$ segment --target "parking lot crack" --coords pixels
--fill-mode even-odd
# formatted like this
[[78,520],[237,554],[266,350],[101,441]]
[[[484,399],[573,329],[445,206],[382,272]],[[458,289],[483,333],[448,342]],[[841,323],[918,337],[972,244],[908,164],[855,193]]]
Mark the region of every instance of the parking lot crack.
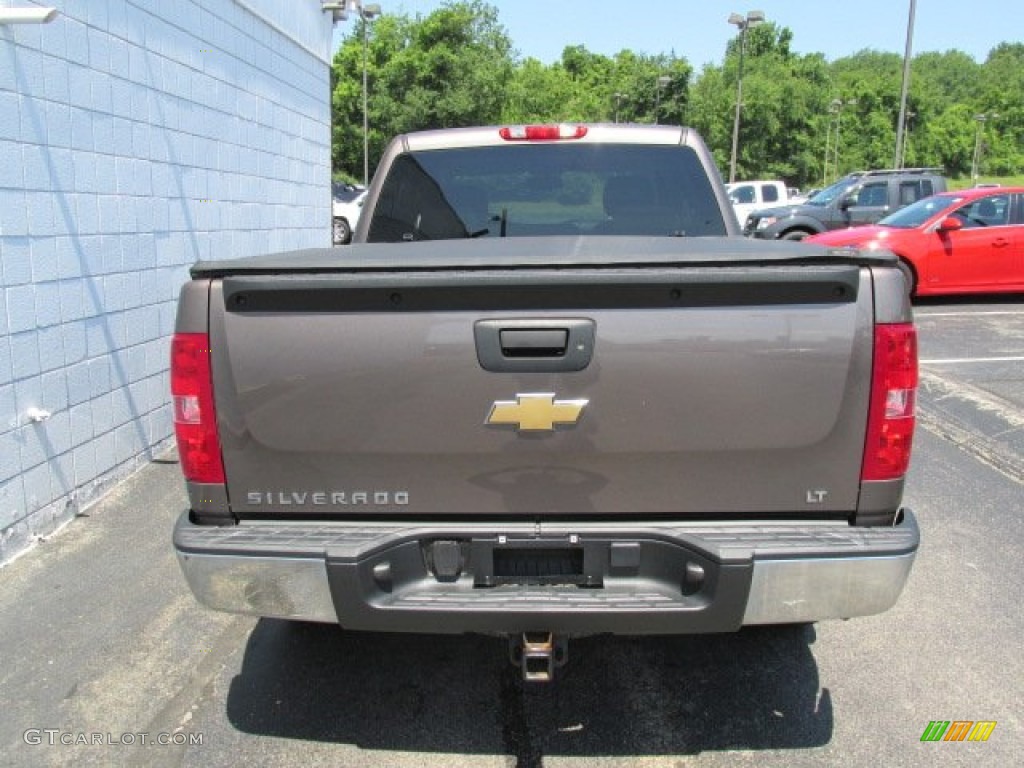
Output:
[[921,427],[950,442],[1017,483],[1024,484],[1024,413],[1013,404],[977,387],[927,371],[921,371],[921,390],[928,397],[922,397],[918,409],[918,422]]

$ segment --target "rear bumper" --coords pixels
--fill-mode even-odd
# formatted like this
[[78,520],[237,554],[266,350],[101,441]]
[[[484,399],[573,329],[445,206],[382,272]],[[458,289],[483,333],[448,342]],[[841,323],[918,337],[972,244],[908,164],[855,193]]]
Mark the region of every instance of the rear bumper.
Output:
[[[671,523],[413,524],[248,522],[232,527],[198,526],[184,513],[174,529],[174,544],[184,575],[197,599],[210,608],[235,613],[334,623],[360,630],[451,633],[512,633],[540,630],[569,634],[678,634],[731,631],[745,625],[801,622],[877,614],[891,607],[902,592],[920,541],[915,516],[907,509],[896,526],[857,528],[841,523],[778,522],[769,524]],[[580,584],[494,583],[495,564],[507,561],[498,552],[537,552],[578,552]],[[440,541],[456,572],[445,573],[433,560],[433,543]]]

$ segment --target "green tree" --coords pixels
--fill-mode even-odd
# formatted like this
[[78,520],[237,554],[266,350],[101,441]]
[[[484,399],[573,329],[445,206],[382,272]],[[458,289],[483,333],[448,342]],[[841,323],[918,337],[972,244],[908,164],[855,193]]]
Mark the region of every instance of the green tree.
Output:
[[731,144],[732,119],[735,102],[735,82],[727,82],[723,68],[712,64],[705,64],[691,91],[688,122],[700,134],[711,150],[719,169],[728,168]]
[[[362,80],[365,31],[369,105],[368,116],[371,168],[390,136],[410,130],[480,124],[576,121],[611,121],[692,125],[709,146],[720,169],[729,168],[739,69],[739,36],[728,41],[721,64],[708,64],[696,75],[688,62],[672,53],[649,55],[623,50],[611,57],[595,53],[580,45],[566,46],[559,60],[548,65],[531,58],[519,60],[493,6],[478,0],[450,0],[426,17],[387,14],[367,25],[357,18],[335,56],[332,68],[333,170],[359,179],[362,175]],[[737,164],[740,178],[777,177],[797,186],[811,186],[849,170],[892,166],[899,115],[903,64],[900,54],[867,50],[828,63],[822,54],[795,54],[792,30],[769,23],[747,29],[744,52],[742,117]],[[912,60],[903,163],[908,166],[938,166],[954,177],[970,175],[976,139],[980,139],[984,173],[1010,175],[1024,173],[1024,43],[1004,43],[994,48],[983,64],[958,51],[919,54]]]
[[992,50],[982,68],[980,96],[975,103],[977,114],[999,115],[985,124],[984,131],[986,149],[983,165],[985,173],[996,175],[1015,175],[1024,173],[1024,43],[1003,43]]
[[501,123],[542,123],[565,119],[565,106],[571,102],[574,86],[566,71],[561,67],[545,65],[533,58],[528,58],[515,68],[509,82],[500,119]]
[[[370,160],[373,166],[389,137],[406,131],[493,123],[500,119],[506,98],[506,89],[513,71],[512,46],[505,30],[498,22],[496,9],[477,0],[448,2],[425,18],[413,20],[401,15],[385,15],[373,23],[369,35],[367,70],[369,85]],[[333,103],[335,169],[350,172],[361,165],[363,29],[361,18],[335,55]]]
[[[513,77],[505,120],[511,122],[537,121],[644,122],[656,122],[677,124],[682,123],[688,101],[691,70],[685,60],[669,56],[646,57],[625,50],[611,57],[590,52],[583,46],[569,46],[564,49],[560,61],[548,67],[529,59],[518,67]],[[553,93],[541,95],[530,92],[545,83],[553,89]],[[522,110],[519,106],[543,104],[543,109]]]
[[[737,161],[737,178],[777,177],[799,186],[819,173],[823,155],[817,151],[826,133],[828,67],[821,55],[798,56],[791,51],[792,32],[769,23],[750,28],[746,34],[743,67],[743,95]],[[691,121],[708,143],[720,168],[724,171],[730,164],[739,70],[740,40],[737,36],[729,42],[723,67],[706,66],[693,90]]]

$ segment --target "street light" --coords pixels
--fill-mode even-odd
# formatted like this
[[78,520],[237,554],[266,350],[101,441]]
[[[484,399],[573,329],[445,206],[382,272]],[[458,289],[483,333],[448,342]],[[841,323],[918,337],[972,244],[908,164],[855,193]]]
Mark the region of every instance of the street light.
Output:
[[728,23],[737,26],[740,38],[740,51],[736,102],[732,141],[729,181],[731,183],[735,181],[739,134],[741,108],[742,104],[742,89],[743,67],[746,32],[748,28],[763,23],[766,19],[763,11],[748,11],[745,17],[737,13],[732,13],[728,18]]
[[905,130],[901,150],[900,160],[897,168],[901,169],[905,167],[905,158],[908,144],[910,143],[912,122],[916,115],[916,113],[912,111],[907,111],[905,125]]
[[37,24],[48,23],[54,20],[58,14],[57,8],[43,7],[6,8],[0,8],[0,24]]
[[620,105],[621,99],[626,95],[620,92],[615,92],[613,96],[615,100],[615,113],[614,122],[617,123],[619,122],[619,115]]
[[655,124],[659,124],[660,100],[661,90],[666,87],[671,81],[671,77],[665,75],[657,77],[656,87]]
[[832,129],[832,117],[838,110],[837,99],[830,103],[828,111],[828,116],[826,124],[826,138],[823,162],[823,166],[822,187],[827,186],[828,169],[829,163],[830,149],[829,145]]
[[834,153],[834,164],[835,174],[838,179],[840,173],[839,169],[840,151],[840,132],[842,111],[845,106],[853,106],[857,104],[857,99],[852,98],[844,101],[837,98],[830,104],[836,114],[836,133]]
[[997,118],[1000,116],[994,112],[990,114],[977,114],[973,118],[977,123],[974,152],[973,152],[971,176],[973,185],[977,185],[980,169],[981,153],[981,138],[984,125],[988,120]]
[[377,4],[359,5],[359,12],[362,24],[363,50],[362,92],[363,130],[363,185],[368,186],[368,95],[367,72],[368,65],[367,61],[368,55],[368,21],[381,15],[381,6]]
[[902,160],[904,152],[904,132],[906,121],[907,102],[910,78],[912,41],[915,14],[916,0],[910,0],[908,22],[904,58],[899,117],[898,118],[896,144],[894,158],[894,168],[898,169],[902,167]]

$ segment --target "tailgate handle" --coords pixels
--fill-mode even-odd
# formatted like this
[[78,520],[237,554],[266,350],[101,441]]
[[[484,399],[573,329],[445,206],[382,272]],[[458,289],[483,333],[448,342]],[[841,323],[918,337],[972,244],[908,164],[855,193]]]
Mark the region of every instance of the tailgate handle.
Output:
[[478,361],[483,369],[494,372],[546,372],[581,371],[590,364],[595,343],[595,322],[588,318],[512,318],[478,321],[473,325]]
[[499,337],[502,353],[506,358],[527,357],[542,358],[565,357],[569,334],[568,329],[537,329],[521,328],[519,329],[503,329],[499,331]]

